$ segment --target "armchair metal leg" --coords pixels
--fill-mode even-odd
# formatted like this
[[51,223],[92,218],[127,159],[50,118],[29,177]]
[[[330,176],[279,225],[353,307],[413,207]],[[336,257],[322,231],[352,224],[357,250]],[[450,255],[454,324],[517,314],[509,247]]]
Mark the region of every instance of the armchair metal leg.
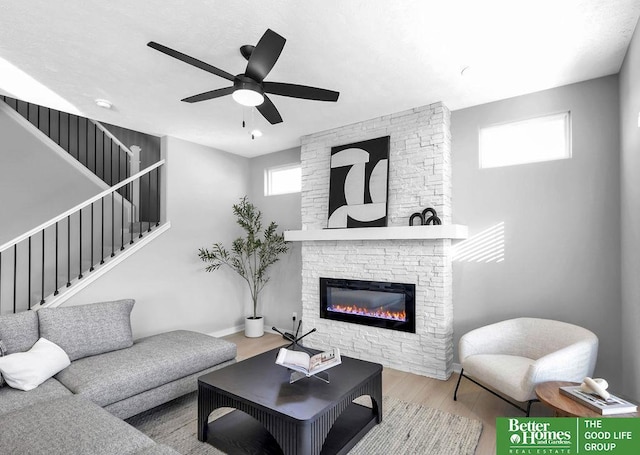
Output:
[[463,378],[463,373],[464,369],[461,369],[457,383],[454,393],[453,400],[456,401],[457,401],[457,393],[460,383],[462,376]]
[[526,414],[526,418],[530,416],[530,410],[533,402],[538,402],[538,399],[533,399],[528,401],[526,409],[520,406],[490,389],[481,384],[475,380],[463,374],[464,370],[465,369],[461,369],[453,397],[454,401],[457,401],[457,393],[461,380],[463,376],[485,390],[489,392],[495,396],[515,407]]
[[526,417],[529,417],[530,415],[530,410],[533,403],[533,402],[540,401],[536,399],[531,399],[533,400],[529,400],[528,403],[526,410]]

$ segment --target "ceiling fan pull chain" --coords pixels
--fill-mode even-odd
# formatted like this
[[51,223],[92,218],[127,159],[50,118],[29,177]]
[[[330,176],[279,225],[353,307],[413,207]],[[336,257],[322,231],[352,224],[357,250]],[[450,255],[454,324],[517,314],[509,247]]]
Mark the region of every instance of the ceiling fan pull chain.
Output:
[[250,124],[251,138],[253,140],[255,140],[255,137],[253,133],[254,129],[254,109],[252,108],[250,108],[251,112],[251,126]]

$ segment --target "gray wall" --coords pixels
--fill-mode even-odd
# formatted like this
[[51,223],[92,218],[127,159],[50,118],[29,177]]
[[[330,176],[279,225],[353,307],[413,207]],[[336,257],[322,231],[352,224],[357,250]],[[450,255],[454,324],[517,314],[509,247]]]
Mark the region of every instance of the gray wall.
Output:
[[197,256],[198,248],[220,241],[227,245],[242,232],[232,216],[231,206],[249,191],[249,159],[170,137],[163,139],[163,154],[167,160],[166,178],[167,188],[166,215],[172,224],[172,228],[85,289],[70,299],[66,306],[120,298],[133,297],[137,302],[132,315],[132,326],[136,337],[177,329],[188,329],[208,333],[222,331],[244,324],[244,317],[250,313],[250,300],[244,281],[227,267],[208,274]]
[[[607,378],[615,390],[621,386],[621,348],[620,241],[620,195],[618,81],[617,75],[602,78],[452,112],[453,208],[454,223],[468,225],[471,236],[504,221],[505,258],[503,262],[454,262],[454,328],[456,346],[461,335],[474,328],[511,317],[530,316],[562,320],[583,326],[593,331],[601,339],[596,374]],[[571,159],[490,169],[478,169],[478,128],[486,125],[517,120],[567,110],[572,111],[573,155]]]
[[622,265],[622,349],[623,391],[637,401],[640,400],[640,340],[638,334],[640,326],[640,157],[640,129],[638,125],[638,116],[640,112],[640,32],[637,26],[620,73],[621,171],[621,239],[622,249],[621,253]]
[[49,148],[35,135],[23,127],[7,111],[11,109],[6,106],[0,113],[0,244],[7,242],[29,230],[99,193],[101,188]]
[[[299,319],[302,315],[301,292],[302,281],[301,276],[301,242],[291,242],[289,252],[281,257],[280,261],[272,266],[270,281],[261,294],[261,300],[265,317],[265,327],[269,328],[273,326],[290,331],[292,327],[292,312],[297,312]],[[291,149],[250,159],[251,185],[250,199],[262,212],[265,223],[275,221],[279,227],[278,231],[301,229],[301,194],[297,193],[264,197],[264,170],[271,167],[300,162],[300,147]]]

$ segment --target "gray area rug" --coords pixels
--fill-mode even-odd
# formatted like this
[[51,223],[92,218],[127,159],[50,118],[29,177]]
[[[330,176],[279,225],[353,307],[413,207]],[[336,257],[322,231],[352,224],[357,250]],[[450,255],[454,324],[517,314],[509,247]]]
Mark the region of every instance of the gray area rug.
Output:
[[[478,421],[430,408],[417,404],[404,402],[390,397],[384,397],[383,406],[383,422],[375,426],[348,454],[353,455],[387,455],[391,453],[396,455],[413,454],[425,455],[430,454],[454,455],[461,454],[474,454],[482,429],[482,424]],[[200,443],[197,438],[197,394],[193,393],[126,420],[132,425],[159,443],[168,445],[184,455],[224,454],[207,443]],[[218,410],[211,415],[211,420],[220,416],[229,410]],[[361,404],[371,404],[368,396]]]

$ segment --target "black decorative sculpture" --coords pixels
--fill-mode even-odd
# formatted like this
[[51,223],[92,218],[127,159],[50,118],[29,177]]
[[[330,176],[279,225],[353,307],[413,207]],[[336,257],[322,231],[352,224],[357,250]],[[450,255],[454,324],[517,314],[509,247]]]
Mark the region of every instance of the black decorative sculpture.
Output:
[[272,329],[283,336],[287,340],[291,342],[288,346],[284,347],[287,349],[292,348],[292,350],[296,350],[297,347],[307,352],[308,354],[313,355],[313,353],[304,347],[300,342],[303,338],[316,331],[316,327],[312,329],[306,333],[300,336],[299,335],[300,327],[301,329],[302,320],[300,320],[295,334],[285,333],[282,332],[274,326]]
[[420,221],[420,225],[442,225],[440,218],[437,216],[437,212],[432,208],[426,208],[421,213],[417,212],[411,215],[409,222],[409,226],[414,226],[414,219],[418,218]]
[[417,225],[423,225],[423,221],[424,221],[422,214],[418,212],[412,214],[409,220],[409,226],[414,226],[413,221],[416,218],[420,219],[419,220],[419,224]]
[[[431,208],[427,208],[422,212],[423,224],[424,225],[429,225],[431,224],[436,225],[440,225],[442,224],[440,219],[437,215],[435,209]],[[431,215],[428,219],[426,216],[427,213],[431,213]]]

